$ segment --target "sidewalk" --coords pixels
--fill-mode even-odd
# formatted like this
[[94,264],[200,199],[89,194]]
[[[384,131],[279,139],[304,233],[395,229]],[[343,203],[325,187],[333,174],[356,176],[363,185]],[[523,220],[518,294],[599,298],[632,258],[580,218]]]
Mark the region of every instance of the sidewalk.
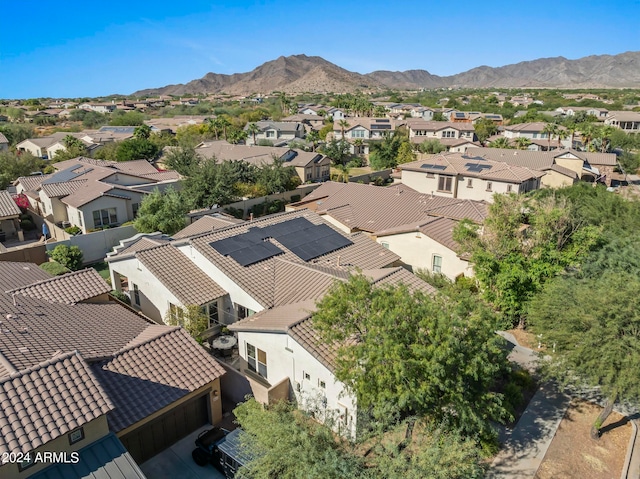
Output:
[[[501,431],[499,439],[504,446],[493,461],[486,477],[494,479],[522,479],[534,477],[555,435],[557,429],[569,405],[571,397],[559,390],[552,381],[541,385],[513,430],[505,429]],[[507,340],[510,351],[509,359],[530,370],[534,369],[537,356],[537,352],[519,345],[513,335],[505,332],[497,332]],[[640,438],[636,438],[628,457],[629,465],[626,475],[622,479],[640,479]],[[615,410],[629,417],[637,423],[639,414],[636,408],[618,404]],[[572,391],[577,395],[594,402],[603,402],[594,389],[590,391]]]
[[[541,463],[570,402],[570,397],[559,391],[553,383],[549,382],[541,385],[517,423],[513,429],[501,429],[499,439],[504,446],[495,458],[489,471],[487,477],[497,479],[514,479],[533,478]],[[538,357],[537,352],[519,345],[514,336],[508,333],[501,331],[497,333],[507,340],[510,351],[509,360],[515,362],[529,371],[535,370]]]

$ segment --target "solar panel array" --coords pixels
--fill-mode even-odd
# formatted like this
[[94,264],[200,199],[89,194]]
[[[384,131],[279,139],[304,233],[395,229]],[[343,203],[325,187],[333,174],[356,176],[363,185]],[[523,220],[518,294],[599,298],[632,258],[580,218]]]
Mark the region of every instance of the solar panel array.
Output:
[[473,172],[479,172],[479,173],[486,169],[488,170],[492,168],[492,165],[476,163],[466,163],[465,166],[466,167],[468,171]]
[[440,170],[445,170],[446,168],[446,166],[445,165],[427,164],[423,164],[422,163],[421,168],[427,169]]
[[279,248],[267,239],[274,238],[280,243],[305,262],[354,243],[325,224],[316,225],[303,218],[294,218],[294,219],[262,228],[256,227],[250,228],[248,232],[228,238],[209,243],[211,247],[224,256],[229,256],[243,266],[247,266],[270,258],[284,252]]

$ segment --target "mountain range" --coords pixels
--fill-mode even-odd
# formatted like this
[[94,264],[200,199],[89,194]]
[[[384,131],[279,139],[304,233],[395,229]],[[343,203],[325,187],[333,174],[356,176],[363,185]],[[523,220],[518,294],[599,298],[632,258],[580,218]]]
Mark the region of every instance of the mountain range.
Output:
[[498,67],[481,66],[452,76],[439,76],[420,69],[400,72],[376,71],[366,74],[351,72],[317,56],[298,55],[282,56],[259,66],[250,72],[230,74],[207,73],[204,77],[186,83],[136,91],[133,96],[175,95],[180,96],[198,94],[225,93],[234,95],[267,94],[277,90],[291,93],[314,92],[325,93],[329,92],[338,93],[353,92],[357,90],[408,89],[412,90],[448,87],[481,88],[640,88],[640,52],[628,52],[616,55],[597,55],[571,60],[561,57],[545,58]]

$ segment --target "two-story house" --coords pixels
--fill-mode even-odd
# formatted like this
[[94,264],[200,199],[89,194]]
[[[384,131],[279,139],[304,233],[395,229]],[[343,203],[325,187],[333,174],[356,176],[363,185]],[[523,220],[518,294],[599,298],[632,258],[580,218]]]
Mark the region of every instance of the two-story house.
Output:
[[[258,126],[259,132],[255,136],[256,143],[262,140],[270,142],[274,146],[282,146],[297,138],[303,138],[305,134],[305,129],[303,124],[298,122],[286,122],[264,121],[259,121],[254,123]],[[246,142],[247,145],[254,145],[254,135],[248,135]],[[247,124],[245,131],[250,127]]]
[[609,125],[620,129],[629,133],[635,133],[640,132],[640,112],[628,111],[610,111],[604,121],[604,125]]
[[427,140],[437,140],[451,152],[465,152],[467,149],[479,146],[473,125],[469,122],[450,122],[426,121],[410,119],[406,121],[409,132],[409,138],[412,143],[419,144]]
[[525,193],[540,188],[540,178],[544,176],[542,172],[505,163],[491,161],[484,158],[460,153],[448,153],[435,155],[429,159],[416,161],[400,165],[402,179],[402,183],[422,193],[452,198],[469,199],[479,201],[492,202],[494,193]]

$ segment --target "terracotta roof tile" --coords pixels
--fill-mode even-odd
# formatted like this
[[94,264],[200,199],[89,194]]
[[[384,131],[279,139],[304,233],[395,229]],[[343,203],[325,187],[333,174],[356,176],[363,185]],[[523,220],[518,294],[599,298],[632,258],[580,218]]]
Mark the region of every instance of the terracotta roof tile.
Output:
[[21,213],[21,211],[13,199],[11,195],[8,191],[4,190],[0,190],[0,219],[3,218],[19,216]]
[[138,252],[136,256],[143,265],[173,294],[185,305],[204,305],[226,294],[225,290],[214,281],[179,250],[170,244],[164,245]]
[[59,302],[69,304],[73,304],[90,299],[109,292],[111,288],[102,278],[94,268],[87,268],[82,270],[43,280],[24,287],[7,291],[10,294],[19,294],[42,299],[53,302]]
[[40,186],[42,182],[52,177],[54,175],[51,174],[47,175],[36,175],[24,177],[19,177],[13,184],[21,184],[25,191],[30,191],[37,190]]
[[242,223],[242,220],[231,217],[205,215],[173,235],[173,239],[179,239],[206,233],[232,225]]
[[5,291],[13,289],[25,287],[36,282],[46,280],[53,277],[34,263],[2,261],[0,264],[0,291]]
[[114,407],[89,367],[77,352],[70,352],[55,357],[0,381],[0,453],[26,453],[79,427],[98,417],[111,411]]
[[167,332],[148,341],[123,350],[104,362],[94,364],[92,368],[115,406],[115,410],[108,416],[110,428],[115,432],[122,430],[162,408],[222,376],[225,371],[215,359],[191,338],[183,328],[167,328]]

